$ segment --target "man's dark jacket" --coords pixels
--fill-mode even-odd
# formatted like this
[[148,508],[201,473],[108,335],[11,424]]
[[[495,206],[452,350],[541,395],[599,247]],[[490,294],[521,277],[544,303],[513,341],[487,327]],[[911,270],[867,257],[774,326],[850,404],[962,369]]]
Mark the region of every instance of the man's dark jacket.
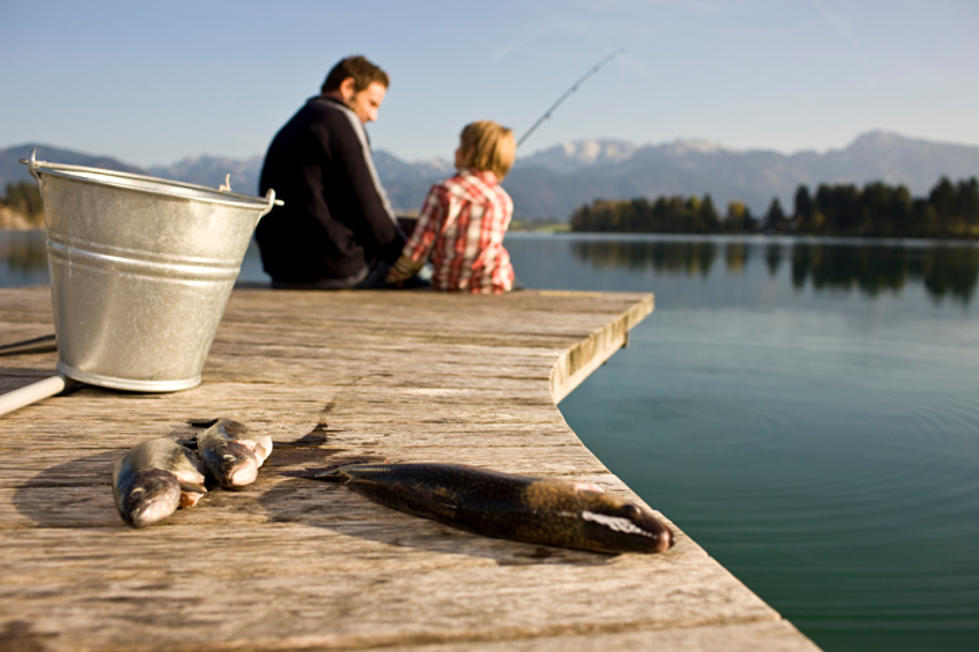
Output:
[[379,259],[391,263],[398,259],[405,237],[396,224],[373,166],[365,132],[356,115],[341,102],[330,97],[318,96],[310,99],[278,132],[268,149],[261,174],[259,194],[264,195],[270,187],[285,202],[260,220],[256,233],[264,268],[276,284],[327,287],[350,287],[361,281]]

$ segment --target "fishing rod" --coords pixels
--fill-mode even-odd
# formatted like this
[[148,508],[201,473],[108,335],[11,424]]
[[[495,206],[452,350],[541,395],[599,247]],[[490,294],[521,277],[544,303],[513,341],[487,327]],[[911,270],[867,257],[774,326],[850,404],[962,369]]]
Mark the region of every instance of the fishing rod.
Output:
[[620,48],[599,61],[580,78],[546,110],[518,141],[517,146],[519,147],[540,124],[545,120],[551,117],[552,112],[589,77],[594,74],[609,61],[625,50]]

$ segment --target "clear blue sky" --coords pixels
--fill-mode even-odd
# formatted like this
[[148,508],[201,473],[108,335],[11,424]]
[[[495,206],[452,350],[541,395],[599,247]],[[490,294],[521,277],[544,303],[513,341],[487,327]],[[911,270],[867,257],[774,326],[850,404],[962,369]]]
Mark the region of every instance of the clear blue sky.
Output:
[[343,55],[363,53],[387,70],[393,79],[378,122],[368,127],[373,145],[408,160],[451,156],[460,126],[473,119],[490,118],[513,127],[519,136],[577,79],[602,57],[621,47],[625,51],[582,85],[524,145],[526,154],[575,138],[619,138],[642,144],[698,137],[735,149],[768,148],[784,152],[841,148],[862,132],[877,128],[938,141],[979,145],[979,0],[698,0],[485,2],[173,0],[159,1],[2,0],[0,11],[0,148],[33,141],[110,156],[139,165],[170,163],[186,156],[209,154],[242,158],[262,154],[275,131],[319,86],[328,69]]

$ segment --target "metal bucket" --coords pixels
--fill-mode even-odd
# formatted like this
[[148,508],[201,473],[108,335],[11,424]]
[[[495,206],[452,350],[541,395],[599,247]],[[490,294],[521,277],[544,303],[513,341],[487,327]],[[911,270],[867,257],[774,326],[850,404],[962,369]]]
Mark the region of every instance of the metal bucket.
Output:
[[200,383],[203,366],[253,232],[260,218],[277,203],[272,190],[262,199],[184,183],[102,169],[36,161],[33,154],[26,162],[39,185],[45,214],[54,321],[61,374],[84,383],[125,390],[163,392],[192,388]]

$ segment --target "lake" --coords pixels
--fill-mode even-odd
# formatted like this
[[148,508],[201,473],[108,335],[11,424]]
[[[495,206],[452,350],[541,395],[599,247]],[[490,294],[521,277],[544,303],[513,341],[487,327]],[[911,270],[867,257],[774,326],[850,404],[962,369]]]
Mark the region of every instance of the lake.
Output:
[[[564,416],[588,447],[651,505],[661,510],[753,590],[826,650],[979,650],[979,270],[977,243],[732,237],[552,235],[512,233],[506,239],[520,280],[525,287],[656,293],[656,310],[631,333],[630,343],[559,405]],[[47,282],[41,234],[0,231],[0,286]],[[242,268],[243,280],[265,280],[253,246]]]

